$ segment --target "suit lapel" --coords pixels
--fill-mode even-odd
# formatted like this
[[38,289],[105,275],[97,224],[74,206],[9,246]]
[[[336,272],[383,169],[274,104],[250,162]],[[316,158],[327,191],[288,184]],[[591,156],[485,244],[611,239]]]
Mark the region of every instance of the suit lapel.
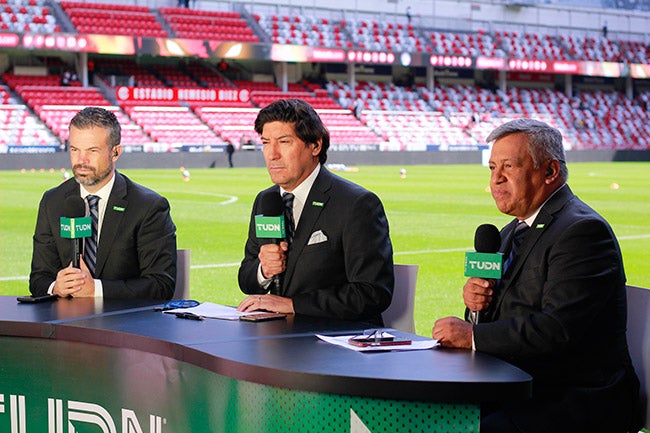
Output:
[[321,167],[318,175],[307,197],[294,237],[288,257],[287,266],[284,279],[284,288],[287,288],[296,268],[298,260],[310,237],[321,214],[327,205],[330,196],[328,192],[331,187],[331,176],[324,167]]
[[126,182],[122,175],[116,172],[116,177],[107,205],[103,220],[99,243],[97,251],[96,275],[100,276],[106,263],[117,233],[121,225],[128,202],[126,195],[127,195]]
[[[500,305],[513,285],[515,285],[522,268],[529,255],[542,236],[546,228],[551,224],[555,217],[554,216],[565,204],[573,195],[568,185],[564,185],[541,209],[518,251],[516,260],[512,266],[507,279],[504,279],[500,292],[497,297],[496,307],[494,311],[498,311]],[[503,228],[504,229],[506,245],[510,245],[510,241],[517,223],[516,219]],[[508,255],[509,251],[504,251],[504,255]]]

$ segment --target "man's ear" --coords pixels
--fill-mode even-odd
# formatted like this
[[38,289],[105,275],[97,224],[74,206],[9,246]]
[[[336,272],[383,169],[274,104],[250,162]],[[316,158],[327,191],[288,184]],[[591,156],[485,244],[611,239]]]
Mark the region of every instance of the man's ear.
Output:
[[560,168],[560,164],[558,160],[554,159],[549,162],[546,172],[545,171],[546,182],[549,183],[553,182],[559,176]]
[[319,154],[321,149],[322,141],[322,139],[319,139],[318,141],[311,144],[313,147],[312,154],[315,156]]

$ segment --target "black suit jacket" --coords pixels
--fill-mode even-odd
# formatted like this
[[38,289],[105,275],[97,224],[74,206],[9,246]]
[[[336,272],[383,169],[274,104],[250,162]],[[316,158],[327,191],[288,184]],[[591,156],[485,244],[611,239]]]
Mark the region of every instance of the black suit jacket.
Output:
[[[170,299],[175,289],[176,269],[176,229],[171,219],[169,203],[165,198],[116,172],[115,179],[104,216],[97,253],[96,278],[102,281],[104,298],[137,298]],[[33,295],[44,295],[55,278],[58,271],[68,266],[72,259],[72,241],[60,237],[60,217],[64,215],[64,201],[68,196],[80,194],[80,186],[73,178],[56,187],[45,192],[40,203],[33,242],[33,253],[30,280],[30,290]]]
[[[532,375],[534,397],[527,410],[519,410],[516,423],[525,432],[559,431],[620,432],[631,418],[629,410],[636,399],[638,384],[629,355],[626,340],[626,300],[625,277],[620,249],[613,231],[604,219],[572,193],[566,184],[552,196],[542,208],[520,246],[516,260],[506,272],[496,290],[495,299],[479,324],[473,327],[476,350],[493,354],[520,367]],[[502,229],[502,245],[509,245],[516,223],[516,219]]]
[[[392,250],[387,219],[381,202],[376,195],[357,185],[329,172],[322,166],[307,199],[291,245],[279,295],[291,298],[297,314],[353,320],[365,320],[381,324],[381,314],[391,302],[394,282]],[[239,270],[239,284],[242,291],[247,294],[266,293],[257,280],[259,247],[267,240],[255,238],[254,216],[261,213],[260,198],[264,191],[257,196],[253,208],[244,258]],[[319,230],[327,237],[327,241],[309,244],[310,236]],[[279,194],[279,187],[275,185],[268,189]]]

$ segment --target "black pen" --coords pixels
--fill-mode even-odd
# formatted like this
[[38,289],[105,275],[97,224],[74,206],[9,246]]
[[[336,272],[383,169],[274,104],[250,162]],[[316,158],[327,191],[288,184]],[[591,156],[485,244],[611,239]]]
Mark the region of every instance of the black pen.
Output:
[[176,317],[185,319],[201,321],[205,319],[201,316],[190,312],[178,312],[180,313],[175,313]]

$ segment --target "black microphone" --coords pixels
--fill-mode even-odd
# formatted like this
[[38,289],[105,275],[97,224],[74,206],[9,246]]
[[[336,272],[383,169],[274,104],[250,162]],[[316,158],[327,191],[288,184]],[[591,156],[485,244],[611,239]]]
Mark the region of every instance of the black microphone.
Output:
[[[86,211],[85,201],[79,196],[75,195],[76,196],[68,196],[64,202],[64,214],[66,218],[73,219],[85,217]],[[80,268],[80,257],[82,245],[81,241],[83,237],[88,237],[81,235],[82,236],[75,235],[75,231],[71,231],[71,235],[67,236],[61,235],[67,238],[71,237],[73,246],[72,261],[73,267]],[[62,225],[62,231],[63,229],[63,223]]]
[[[477,277],[489,279],[500,279],[502,276],[502,254],[498,253],[501,245],[501,240],[500,233],[497,227],[491,224],[483,224],[476,228],[474,241],[474,245],[476,252],[467,252],[465,256],[465,276],[470,277]],[[471,322],[475,324],[479,323],[480,317],[478,311],[470,311],[469,317]]]
[[475,252],[492,254],[497,253],[501,245],[501,239],[499,230],[495,225],[489,224],[483,224],[476,228],[474,243]]
[[[271,242],[277,244],[286,239],[284,211],[284,204],[280,195],[277,191],[268,191],[260,197],[260,208],[263,215],[256,215],[255,219],[256,225],[256,236],[259,238],[271,239]],[[273,275],[273,281],[278,294],[281,287],[280,274]]]

